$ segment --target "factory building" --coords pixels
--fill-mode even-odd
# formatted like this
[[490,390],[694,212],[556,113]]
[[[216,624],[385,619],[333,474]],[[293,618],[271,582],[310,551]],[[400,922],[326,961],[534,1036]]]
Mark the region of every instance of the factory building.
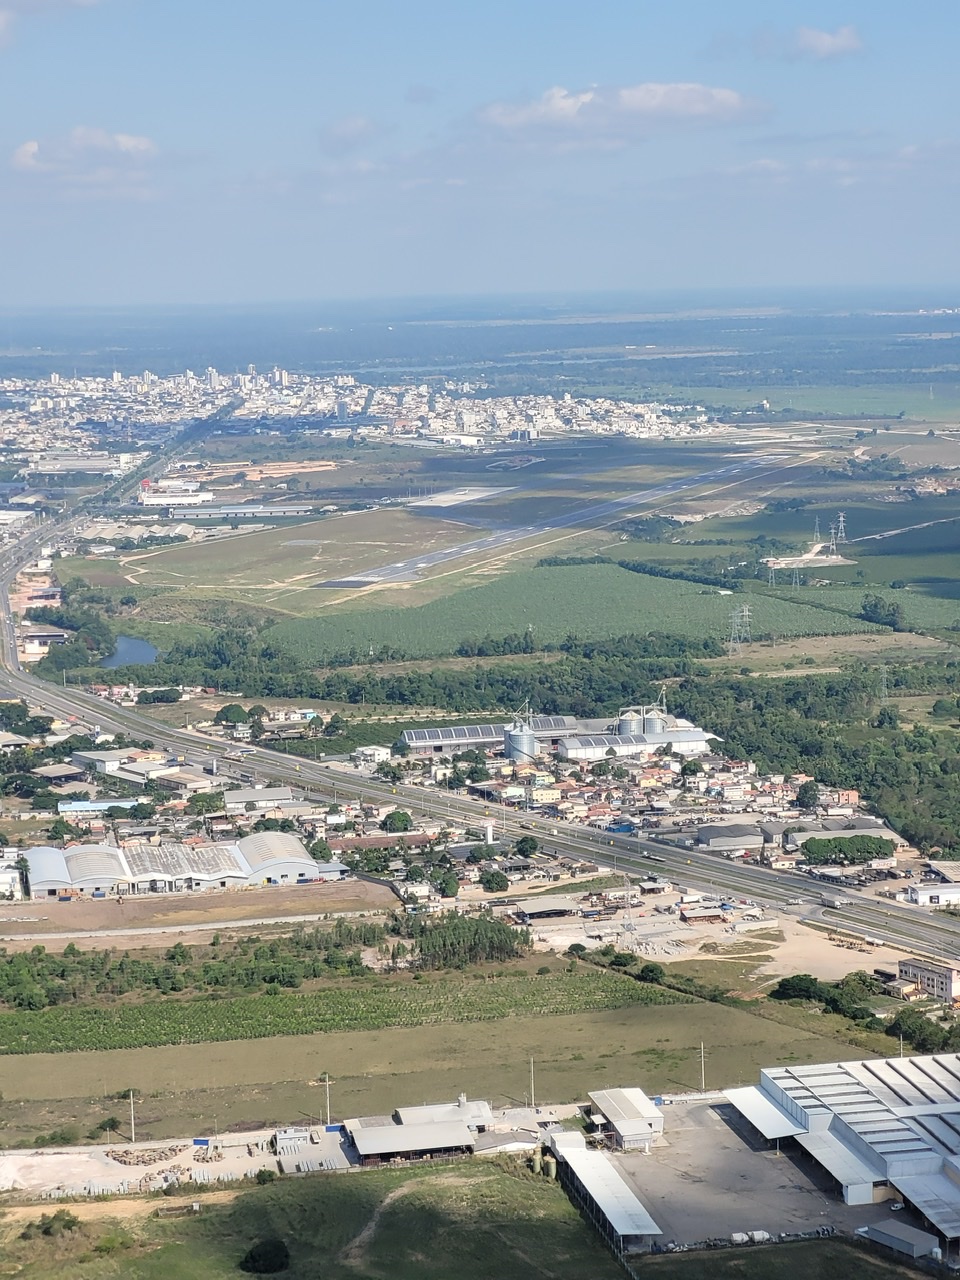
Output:
[[767,1140],[794,1143],[808,1153],[833,1179],[845,1203],[858,1206],[898,1199],[909,1205],[947,1242],[960,1239],[960,1054],[946,1054],[764,1069],[757,1086],[726,1090],[725,1097],[749,1124]]
[[668,745],[676,754],[686,757],[708,754],[719,740],[690,722],[668,714],[662,697],[656,704],[622,708],[615,720],[581,720],[568,716],[522,716],[512,723],[404,730],[399,741],[413,755],[449,755],[465,749],[502,750],[506,758],[519,764],[529,762],[541,754],[556,753],[560,758],[575,761],[594,761],[609,757],[649,757]]
[[663,1135],[664,1123],[662,1110],[639,1088],[617,1088],[588,1093],[592,1109],[590,1118],[595,1127],[612,1139],[616,1147],[624,1151],[635,1150],[648,1151],[655,1139]]
[[408,1124],[383,1123],[366,1125],[360,1120],[347,1120],[345,1126],[362,1165],[369,1166],[391,1161],[448,1158],[473,1153],[477,1137],[463,1120],[430,1121]]
[[169,840],[155,845],[147,841],[130,841],[122,848],[109,845],[74,845],[66,848],[38,847],[25,850],[32,898],[43,898],[140,894],[301,884],[344,877],[349,869],[335,860],[319,863],[310,856],[297,836],[279,832],[262,832],[233,842],[189,845]]

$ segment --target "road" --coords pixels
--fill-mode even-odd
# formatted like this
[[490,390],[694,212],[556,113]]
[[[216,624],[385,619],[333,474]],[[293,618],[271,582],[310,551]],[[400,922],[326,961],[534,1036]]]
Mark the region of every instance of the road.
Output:
[[[464,797],[332,771],[330,766],[282,754],[260,746],[253,748],[242,766],[244,772],[296,787],[308,797],[326,801],[334,797],[402,804],[429,817],[476,828],[493,818],[501,832],[514,838],[529,831],[546,847],[595,861],[602,866],[639,874],[661,873],[682,884],[736,898],[749,898],[779,910],[790,909],[791,898],[805,900],[798,916],[828,922],[850,933],[910,949],[919,948],[932,955],[951,956],[960,951],[960,920],[940,913],[935,916],[892,902],[882,904],[859,892],[843,891],[849,903],[838,909],[821,909],[819,884],[803,876],[732,864],[714,855],[672,848],[661,841],[596,832],[578,825],[540,819],[532,815],[498,813]],[[9,586],[19,566],[37,554],[38,547],[70,526],[48,523],[30,531],[0,554],[0,691],[62,717],[77,717],[101,729],[149,739],[202,765],[217,761],[217,768],[229,776],[233,772],[224,758],[233,745],[188,730],[165,726],[135,710],[117,706],[78,690],[51,685],[22,669],[18,661],[8,597]]]

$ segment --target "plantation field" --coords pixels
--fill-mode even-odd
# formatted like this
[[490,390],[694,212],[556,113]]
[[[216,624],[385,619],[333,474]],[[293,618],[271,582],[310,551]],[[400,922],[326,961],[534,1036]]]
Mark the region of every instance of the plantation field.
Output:
[[755,1082],[761,1067],[774,1063],[813,1062],[871,1055],[843,1038],[850,1025],[837,1016],[790,1009],[788,1017],[775,1021],[735,1008],[697,1001],[693,1004],[630,1005],[548,1016],[521,1013],[495,1021],[446,1023],[368,1031],[291,1035],[251,1041],[169,1045],[154,1048],[0,1057],[0,1121],[4,1143],[32,1143],[36,1136],[73,1124],[82,1135],[106,1116],[121,1113],[111,1096],[133,1087],[142,1098],[137,1111],[137,1134],[156,1139],[290,1121],[300,1115],[317,1115],[323,1105],[321,1079],[327,1071],[336,1083],[331,1093],[334,1117],[390,1113],[395,1106],[456,1097],[461,1090],[499,1105],[522,1103],[529,1088],[529,1057],[535,1057],[538,1096],[556,1103],[576,1101],[598,1087],[635,1084],[653,1094],[699,1088],[701,1039],[705,1043],[707,1084],[713,1088]]
[[84,1224],[79,1232],[54,1240],[19,1242],[9,1226],[3,1253],[23,1280],[101,1280],[122,1275],[127,1280],[236,1280],[239,1262],[255,1242],[279,1237],[289,1248],[290,1266],[281,1273],[288,1280],[387,1280],[487,1280],[531,1275],[558,1280],[615,1280],[623,1272],[557,1184],[525,1171],[521,1161],[500,1162],[478,1161],[431,1169],[371,1170],[347,1176],[317,1175],[244,1191],[234,1199],[206,1197],[201,1217],[157,1221],[144,1215],[117,1217],[118,1206],[84,1207]]
[[[918,590],[902,589],[894,590],[878,588],[869,583],[856,586],[833,586],[826,588],[813,587],[796,590],[785,588],[777,592],[786,600],[807,604],[812,600],[822,610],[838,610],[854,615],[860,611],[865,593],[878,595],[889,602],[903,607],[907,629],[926,630],[945,629],[960,621],[960,600],[927,594]],[[751,607],[754,598],[751,594]]]
[[365,982],[307,993],[269,992],[257,996],[222,999],[169,1000],[95,1008],[65,1005],[35,1012],[9,1011],[0,1019],[0,1054],[25,1054],[270,1038],[283,1035],[492,1020],[523,1014],[544,1016],[637,1004],[683,1003],[685,998],[598,970],[584,970],[571,973],[486,977],[401,983]]
[[[557,643],[572,633],[582,638],[601,638],[646,631],[723,639],[729,635],[731,610],[740,599],[694,583],[667,580],[626,571],[613,564],[525,570],[417,607],[323,614],[322,619],[280,622],[271,632],[271,638],[292,648],[302,658],[319,665],[331,654],[350,648],[396,646],[415,657],[451,652],[464,639],[532,630],[537,643]],[[872,630],[872,626],[858,619],[810,607],[802,596],[796,599],[777,596],[751,596],[754,633],[787,636],[845,634]]]

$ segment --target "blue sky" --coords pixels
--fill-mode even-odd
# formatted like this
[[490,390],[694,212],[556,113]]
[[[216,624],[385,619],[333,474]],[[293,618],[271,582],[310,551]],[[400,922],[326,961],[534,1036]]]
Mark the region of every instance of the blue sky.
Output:
[[0,232],[3,238],[3,305],[235,302],[505,292],[959,284],[960,82],[955,68],[960,22],[957,0],[851,0],[847,3],[663,0],[349,0],[0,0]]

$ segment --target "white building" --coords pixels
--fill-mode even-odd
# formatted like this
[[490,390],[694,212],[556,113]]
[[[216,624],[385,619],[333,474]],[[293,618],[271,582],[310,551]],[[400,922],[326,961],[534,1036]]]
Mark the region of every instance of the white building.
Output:
[[639,1088],[617,1088],[588,1093],[593,1110],[591,1118],[596,1126],[613,1137],[617,1147],[623,1150],[648,1150],[655,1139],[663,1134],[664,1123],[662,1110]]
[[725,1097],[768,1141],[795,1141],[834,1178],[846,1204],[859,1205],[903,1199],[949,1241],[960,1238],[960,1054],[946,1054],[763,1069],[758,1086],[726,1090]]
[[154,845],[147,841],[130,841],[122,848],[106,845],[73,845],[64,849],[37,847],[26,850],[32,898],[42,899],[63,896],[104,896],[301,884],[342,878],[349,871],[340,861],[316,862],[295,835],[278,832],[261,832],[230,843],[189,845],[171,840]]

